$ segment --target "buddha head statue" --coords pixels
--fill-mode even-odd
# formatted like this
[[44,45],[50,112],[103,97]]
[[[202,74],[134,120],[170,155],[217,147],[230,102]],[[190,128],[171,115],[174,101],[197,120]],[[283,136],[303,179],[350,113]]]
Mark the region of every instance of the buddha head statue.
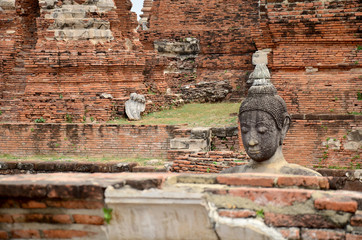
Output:
[[247,98],[242,103],[239,112],[239,118],[242,136],[242,140],[246,151],[250,158],[256,162],[261,162],[269,160],[275,155],[277,151],[281,151],[281,147],[291,122],[284,100],[278,95],[275,87],[271,84],[269,71],[265,64],[257,64],[253,73],[250,75],[249,80],[252,84],[248,92]]
[[251,160],[248,164],[225,169],[220,173],[244,173],[248,172],[259,173],[269,173],[297,175],[316,176],[321,176],[319,173],[297,164],[289,164],[284,158],[282,151],[282,144],[291,123],[291,119],[287,111],[286,105],[283,99],[277,94],[277,90],[270,81],[270,74],[266,65],[267,61],[267,55],[270,50],[257,51],[253,56],[253,64],[256,65],[254,71],[250,74],[248,82],[251,86],[248,91],[247,96],[240,106],[239,115],[239,119],[243,145]]

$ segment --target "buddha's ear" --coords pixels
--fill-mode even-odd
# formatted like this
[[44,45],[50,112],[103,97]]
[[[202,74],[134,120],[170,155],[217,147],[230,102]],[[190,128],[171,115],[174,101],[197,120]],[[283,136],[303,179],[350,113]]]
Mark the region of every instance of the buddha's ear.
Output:
[[291,120],[289,116],[285,116],[283,124],[281,131],[281,134],[280,145],[282,145],[283,141],[284,140],[288,130],[289,130],[290,124],[291,124]]

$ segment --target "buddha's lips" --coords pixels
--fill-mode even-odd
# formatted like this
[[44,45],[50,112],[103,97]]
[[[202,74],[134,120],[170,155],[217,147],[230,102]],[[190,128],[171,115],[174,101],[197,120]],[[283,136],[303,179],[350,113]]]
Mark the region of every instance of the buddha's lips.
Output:
[[251,154],[259,154],[260,152],[260,150],[249,150],[248,152]]

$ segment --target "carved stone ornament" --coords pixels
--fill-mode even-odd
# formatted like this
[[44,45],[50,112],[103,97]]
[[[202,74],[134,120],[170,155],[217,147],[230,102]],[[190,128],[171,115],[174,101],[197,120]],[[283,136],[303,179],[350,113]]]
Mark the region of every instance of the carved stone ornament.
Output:
[[144,96],[139,94],[133,93],[131,93],[130,98],[125,104],[125,108],[126,114],[130,121],[131,120],[141,120],[141,114],[145,109],[145,105],[146,101]]
[[320,176],[320,174],[312,170],[296,164],[289,164],[285,159],[282,152],[282,144],[290,125],[291,121],[284,100],[277,94],[277,90],[270,81],[270,74],[266,64],[262,62],[258,62],[253,73],[249,76],[249,81],[252,85],[249,90],[247,97],[242,103],[239,112],[239,119],[243,145],[251,160],[248,164],[224,170],[222,173],[257,172],[316,176]]

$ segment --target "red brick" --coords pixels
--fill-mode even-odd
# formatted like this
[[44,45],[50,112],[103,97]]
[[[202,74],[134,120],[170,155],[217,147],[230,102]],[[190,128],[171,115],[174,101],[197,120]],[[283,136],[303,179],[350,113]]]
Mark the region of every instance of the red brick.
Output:
[[232,196],[247,198],[260,205],[286,206],[290,206],[297,202],[304,202],[311,198],[311,190],[291,189],[277,189],[273,188],[269,189],[249,188],[233,188],[229,190],[228,194]]
[[231,175],[221,175],[217,177],[217,182],[221,184],[233,185],[238,186],[252,186],[269,187],[273,187],[274,185],[274,178],[272,177],[255,176],[251,176],[237,175],[239,176]]
[[68,224],[72,223],[72,219],[71,219],[70,215],[63,214],[59,214],[57,215],[52,215],[50,218],[50,222],[55,223]]
[[12,216],[13,220],[15,223],[19,223],[26,222],[26,218],[24,214],[13,214]]
[[34,209],[37,208],[45,208],[47,207],[45,203],[36,201],[31,200],[33,201],[29,201],[21,204],[21,207],[24,208]]
[[104,221],[103,217],[98,216],[84,215],[77,214],[73,215],[73,216],[75,223],[84,224],[101,225],[105,224],[104,223]]
[[291,215],[283,214],[279,214],[266,212],[264,215],[265,217],[265,223],[276,227],[295,227],[318,228],[334,228],[338,227],[338,225],[320,215],[314,214]]
[[0,202],[0,208],[19,208],[19,204],[20,205],[18,201],[14,199],[1,199]]
[[70,239],[78,237],[84,237],[88,236],[92,234],[91,232],[76,230],[64,230],[58,229],[60,230],[44,230],[42,231],[45,238],[57,238],[66,239]]
[[9,214],[0,214],[0,223],[12,223],[13,221],[12,216]]
[[322,187],[325,188],[326,186],[326,181],[328,185],[328,179],[324,178],[309,176],[297,176],[299,177],[291,176],[284,176],[282,177],[278,177],[277,184],[278,186],[283,187],[289,187],[293,186],[300,187],[315,189],[318,189]]
[[40,234],[38,230],[11,230],[12,238],[22,238],[29,239],[34,238],[38,239],[40,238]]
[[255,217],[256,215],[255,211],[245,210],[219,210],[219,212],[218,212],[221,217],[239,218],[246,218]]
[[9,239],[9,236],[7,232],[0,230],[0,239]]
[[315,208],[323,210],[331,210],[349,212],[356,212],[358,204],[357,203],[357,202],[350,199],[342,199],[335,197],[333,198],[320,198],[315,200],[314,204]]
[[352,215],[351,221],[351,225],[354,226],[362,227],[362,214],[361,212],[357,212],[353,217]]
[[353,234],[347,233],[346,236],[346,240],[362,240],[362,235],[358,234]]
[[298,228],[278,228],[277,230],[281,233],[284,238],[288,240],[299,240],[300,238],[300,229]]
[[302,231],[301,235],[303,240],[343,240],[345,239],[345,235],[344,231],[338,231],[323,229],[302,229]]
[[75,209],[96,209],[103,208],[104,206],[103,202],[97,201],[77,200],[65,200],[61,201],[57,200],[47,200],[46,202],[47,206],[52,207],[62,208]]

